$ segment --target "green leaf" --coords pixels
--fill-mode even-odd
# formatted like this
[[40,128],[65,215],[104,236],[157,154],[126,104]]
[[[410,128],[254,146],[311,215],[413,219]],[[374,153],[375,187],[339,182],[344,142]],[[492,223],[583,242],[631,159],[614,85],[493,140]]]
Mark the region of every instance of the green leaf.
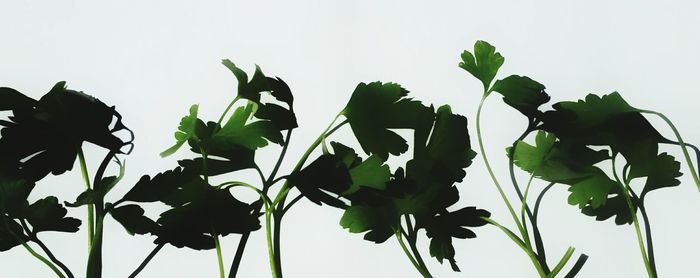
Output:
[[340,221],[340,225],[344,228],[348,229],[351,233],[362,233],[367,232],[364,236],[364,240],[372,241],[376,243],[382,243],[392,236],[399,225],[399,216],[395,210],[390,206],[375,206],[353,205],[346,209]]
[[229,191],[211,186],[194,171],[190,169],[183,170],[179,167],[173,170],[158,174],[152,178],[144,175],[131,190],[124,196],[120,202],[160,202],[171,207],[160,215],[154,226],[143,214],[141,208],[122,206],[114,209],[113,215],[129,232],[143,234],[148,232],[157,236],[156,243],[168,243],[177,247],[187,247],[198,250],[214,248],[214,242],[211,234],[215,232],[223,236],[233,233],[246,233],[260,228],[258,216],[253,210],[252,205],[244,203],[233,197]]
[[197,104],[190,106],[189,115],[182,118],[179,125],[178,129],[175,133],[176,144],[164,151],[160,153],[160,157],[166,157],[173,154],[186,142],[190,139],[196,139],[197,137],[195,133],[195,123],[197,122],[198,106]]
[[72,203],[68,202],[64,202],[64,205],[68,207],[74,208],[90,204],[94,204],[94,201],[97,193],[91,189],[87,189],[87,190],[83,192],[77,197],[75,202]]
[[0,111],[12,110],[21,111],[26,111],[30,110],[37,105],[37,101],[11,88],[4,87],[0,87]]
[[651,159],[643,160],[637,163],[632,164],[630,168],[629,177],[631,179],[643,177],[647,177],[643,190],[640,196],[643,199],[650,191],[662,188],[678,186],[681,182],[677,179],[683,174],[680,171],[680,162],[676,161],[674,157],[666,153],[662,153]]
[[11,249],[16,246],[20,245],[24,242],[29,241],[23,230],[21,226],[15,221],[8,218],[3,215],[5,214],[0,214],[0,252],[7,251]]
[[461,54],[462,62],[458,65],[467,71],[482,82],[485,92],[489,88],[492,81],[495,77],[499,69],[505,61],[501,54],[495,51],[495,47],[484,41],[477,41],[474,46],[474,54],[473,54],[466,50]]
[[525,76],[511,75],[494,83],[492,90],[501,94],[505,103],[521,112],[521,113],[532,120],[540,116],[539,107],[550,100],[550,96],[545,93],[545,86]]
[[352,183],[349,189],[340,194],[343,195],[350,194],[360,189],[360,187],[368,187],[383,190],[386,186],[386,182],[390,179],[391,173],[388,165],[384,164],[383,160],[374,154],[358,165],[351,168],[349,172]]
[[433,108],[425,106],[419,102],[406,98],[408,91],[397,84],[389,83],[374,82],[369,84],[361,83],[357,86],[343,112],[347,119],[355,135],[366,154],[376,154],[385,161],[389,154],[399,155],[407,151],[408,147],[407,141],[390,129],[413,129],[415,140],[424,140],[428,136],[433,119]]
[[544,164],[553,148],[556,140],[556,138],[553,134],[539,131],[536,136],[536,145],[532,146],[521,140],[516,143],[515,151],[513,154],[513,160],[515,164],[525,171],[532,173],[534,171]]
[[132,144],[121,139],[113,133],[126,129],[121,120],[121,115],[101,101],[82,92],[67,89],[65,82],[59,82],[46,94],[37,101],[31,100],[15,91],[6,88],[0,95],[3,110],[11,109],[13,114],[8,121],[0,120],[0,125],[4,126],[0,140],[0,153],[2,157],[0,164],[5,170],[30,181],[38,181],[50,173],[58,175],[72,169],[79,149],[84,142],[89,142],[116,153],[120,153],[123,146]]
[[26,219],[31,225],[35,233],[46,231],[77,232],[82,221],[70,217],[66,217],[67,211],[63,206],[59,204],[56,197],[51,196],[39,200],[29,206],[26,212]]
[[577,205],[582,208],[589,206],[593,209],[599,208],[606,203],[608,196],[614,188],[619,186],[616,182],[607,177],[605,174],[601,173],[601,174],[592,176],[586,179],[572,185],[569,189],[571,193],[568,198],[568,203],[571,205]]
[[[586,215],[595,217],[597,221],[604,221],[614,216],[616,225],[632,224],[634,222],[627,203],[619,186],[613,188],[614,194],[607,199],[604,204],[599,207],[595,208],[589,205],[582,209],[582,213]],[[635,214],[637,210],[637,206],[633,206]]]
[[112,217],[123,226],[130,235],[153,233],[159,228],[155,222],[144,215],[144,211],[139,205],[130,204],[111,209],[109,212]]
[[481,217],[490,217],[490,213],[485,210],[477,209],[474,207],[466,207],[459,210],[452,212],[441,213],[428,219],[422,219],[418,223],[425,226],[427,236],[431,239],[429,248],[431,256],[434,257],[441,263],[446,259],[450,262],[451,266],[454,271],[460,271],[454,258],[455,254],[455,250],[452,244],[452,237],[464,239],[469,238],[475,238],[476,234],[466,227],[478,227],[488,224]]
[[283,144],[283,139],[281,134],[270,121],[258,121],[248,122],[253,112],[253,106],[249,105],[245,107],[240,107],[235,110],[233,114],[220,130],[213,135],[211,139],[213,143],[235,147],[236,146],[242,146],[247,148],[253,150],[266,146],[268,141],[279,144]]
[[297,187],[302,195],[318,205],[324,203],[328,205],[340,208],[344,208],[348,206],[337,197],[332,196],[327,192],[338,194],[338,195],[349,190],[352,180],[347,168],[339,157],[329,154],[322,155],[300,171],[291,174],[287,179],[291,185]]
[[[238,97],[247,99],[257,104],[258,108],[255,113],[255,117],[265,120],[269,120],[277,130],[286,130],[298,127],[295,115],[293,111],[293,96],[289,87],[282,79],[268,77],[264,75],[261,69],[257,66],[254,74],[250,81],[248,81],[248,75],[229,60],[225,59],[222,63],[236,76],[238,83]],[[285,103],[289,107],[285,108],[276,104],[261,101],[261,93],[267,92],[277,100]]]
[[14,218],[19,217],[23,214],[24,210],[28,205],[27,199],[36,184],[23,179],[12,178],[8,176],[2,175],[0,172],[0,214],[6,214],[9,216]]

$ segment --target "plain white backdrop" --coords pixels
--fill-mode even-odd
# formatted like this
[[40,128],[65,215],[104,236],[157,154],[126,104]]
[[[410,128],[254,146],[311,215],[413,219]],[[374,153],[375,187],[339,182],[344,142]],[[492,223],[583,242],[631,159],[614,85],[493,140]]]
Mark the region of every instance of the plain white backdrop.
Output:
[[[164,160],[157,154],[172,144],[175,127],[190,105],[198,102],[204,118],[215,120],[235,93],[235,78],[219,61],[228,57],[250,72],[257,63],[267,74],[280,76],[292,87],[300,128],[296,129],[283,170],[288,172],[305,149],[345,104],[356,83],[380,80],[398,82],[411,91],[413,97],[435,105],[450,104],[455,112],[468,116],[471,127],[481,93],[480,83],[457,66],[460,53],[480,39],[491,42],[507,58],[499,78],[512,74],[526,75],[546,85],[554,101],[580,99],[586,94],[619,91],[634,106],[663,112],[674,121],[689,142],[699,142],[697,67],[700,61],[699,5],[694,1],[541,1],[535,4],[522,1],[251,1],[126,1],[98,4],[94,1],[5,1],[0,4],[0,86],[11,87],[33,97],[41,97],[56,81],[67,80],[69,88],[85,91],[116,107],[136,136],[134,153],[127,157],[127,176],[107,199],[116,200],[143,174],[152,174],[175,167],[177,158],[189,157],[186,150]],[[342,211],[301,201],[284,220],[282,244],[284,274],[289,277],[419,277],[393,238],[380,246],[362,239],[361,235],[347,233],[338,224]],[[551,265],[572,245],[591,257],[578,277],[642,277],[646,276],[632,226],[617,226],[611,221],[597,222],[566,203],[566,187],[557,187],[545,197],[540,223]],[[700,197],[683,162],[681,187],[658,190],[648,196],[659,274],[663,277],[693,277],[700,252]],[[475,228],[479,238],[454,242],[461,274],[429,257],[425,238],[421,239],[423,255],[435,277],[536,277],[528,257],[496,228]],[[487,151],[503,184],[507,182],[507,161],[503,150],[520,134],[526,120],[495,96],[487,100],[482,123]],[[104,277],[127,277],[153,247],[151,236],[129,236],[115,221],[106,222],[104,254]],[[218,277],[215,251],[198,252],[166,246],[140,277]],[[460,206],[473,205],[490,210],[495,220],[514,227],[478,156],[461,188]],[[87,237],[83,230],[76,234],[39,234],[78,276],[84,276]],[[0,254],[0,277],[51,277],[53,272],[18,247]],[[32,194],[32,201],[50,193],[68,202],[84,189],[77,166],[72,173],[43,180]],[[263,231],[252,234],[243,261],[239,277],[270,277]],[[239,236],[231,235],[222,240],[227,270]],[[280,147],[272,147],[257,158],[268,172]],[[88,165],[96,165],[103,155],[97,148],[87,147]],[[667,137],[673,136],[667,126],[657,119],[650,118]],[[85,209],[72,209],[68,214],[85,220]],[[346,130],[333,139],[349,141],[351,133]],[[666,150],[682,160],[680,150],[668,146]],[[255,179],[254,173],[244,173],[242,178]],[[162,208],[155,205],[146,208],[154,212]]]

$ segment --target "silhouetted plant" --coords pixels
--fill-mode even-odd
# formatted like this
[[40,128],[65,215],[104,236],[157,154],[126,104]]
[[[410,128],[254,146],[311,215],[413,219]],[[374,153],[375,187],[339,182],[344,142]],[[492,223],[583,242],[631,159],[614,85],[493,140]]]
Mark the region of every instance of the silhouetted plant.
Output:
[[[353,233],[363,233],[366,240],[381,244],[394,236],[418,273],[425,277],[432,277],[417,245],[423,229],[429,241],[429,254],[441,263],[447,259],[454,271],[459,271],[452,240],[477,237],[471,228],[491,224],[500,229],[528,255],[540,277],[557,277],[576,250],[570,246],[558,263],[550,268],[537,220],[544,194],[556,184],[568,185],[568,203],[579,207],[583,213],[602,221],[614,216],[616,225],[633,224],[648,277],[657,277],[651,229],[644,202],[649,191],[680,185],[680,163],[667,153],[659,153],[660,144],[679,145],[699,190],[700,180],[686,147],[699,149],[684,142],[675,126],[661,113],[631,107],[617,92],[602,96],[590,95],[577,102],[557,102],[550,111],[539,108],[551,100],[543,85],[527,77],[514,75],[494,81],[505,59],[489,43],[477,41],[472,52],[464,51],[460,66],[481,81],[484,91],[476,114],[476,132],[483,161],[516,226],[517,233],[491,219],[488,211],[472,207],[454,208],[460,197],[457,183],[463,182],[476,153],[472,150],[466,117],[453,113],[448,105],[435,108],[408,97],[409,92],[398,84],[377,82],[358,84],[347,103],[298,160],[288,175],[278,174],[297,124],[291,90],[283,80],[266,76],[258,66],[251,77],[229,60],[222,61],[238,80],[237,93],[216,122],[199,119],[199,105],[192,105],[175,132],[175,144],[161,153],[164,158],[176,152],[187,143],[192,157],[178,161],[178,167],[151,176],[145,175],[121,198],[112,203],[104,201],[108,193],[123,177],[125,165],[116,155],[130,153],[133,135],[124,125],[115,109],[84,93],[66,89],[64,81],[59,83],[38,101],[9,88],[0,88],[0,111],[11,111],[12,115],[0,123],[0,252],[20,245],[61,277],[75,277],[38,237],[40,231],[77,232],[81,221],[67,216],[67,207],[87,206],[88,250],[86,277],[102,277],[103,222],[109,214],[131,234],[153,235],[155,247],[129,277],[136,277],[166,244],[198,250],[216,250],[219,276],[226,277],[219,237],[241,234],[228,277],[236,277],[250,234],[262,227],[262,216],[272,277],[282,277],[282,219],[302,199],[343,210],[340,225]],[[481,112],[486,98],[494,92],[502,95],[505,103],[522,113],[528,120],[523,132],[507,150],[511,182],[520,202],[514,208],[500,184],[485,153],[481,127]],[[71,202],[61,203],[51,195],[30,204],[28,198],[36,184],[49,174],[59,175],[72,169],[77,157],[87,189]],[[92,143],[108,151],[91,180],[82,148],[84,142]],[[282,147],[270,173],[264,173],[254,159],[258,150],[275,145]],[[678,142],[664,138],[642,114],[656,114],[669,124]],[[348,147],[356,142],[331,141],[330,136],[343,127],[349,127],[363,152]],[[233,196],[231,188],[251,189],[259,198],[250,204]],[[168,207],[155,219],[150,219],[141,204],[157,202]],[[528,203],[535,177],[550,183],[539,192],[532,209]],[[389,160],[412,149],[407,164],[390,170]],[[574,277],[588,260],[583,253],[564,277]],[[517,184],[515,165],[530,175],[524,190]],[[243,171],[256,171],[260,181],[241,181],[234,178]],[[111,160],[120,168],[116,176],[103,177]],[[126,142],[115,134],[123,129],[130,134]],[[642,214],[645,231],[644,239],[636,213]],[[406,140],[396,130],[408,131],[413,137]],[[634,180],[645,180],[635,192]],[[38,245],[45,256],[33,249],[29,243]],[[525,142],[532,133],[535,144]],[[295,188],[299,193],[286,202]]]
[[[461,67],[479,79],[484,84],[484,94],[477,113],[477,132],[484,161],[495,184],[510,212],[518,228],[519,236],[504,227],[492,222],[507,233],[531,258],[541,277],[554,277],[573,253],[573,248],[569,249],[553,270],[548,268],[543,244],[537,224],[540,203],[545,193],[555,184],[569,185],[568,204],[579,206],[583,213],[602,221],[614,216],[616,225],[634,224],[641,253],[649,277],[657,277],[650,224],[644,205],[646,194],[659,188],[679,186],[680,164],[668,153],[659,153],[659,144],[677,144],[681,147],[696,185],[700,188],[696,171],[678,131],[664,115],[657,112],[634,108],[625,102],[617,91],[601,97],[592,94],[577,102],[560,102],[553,105],[554,110],[542,112],[539,107],[550,100],[550,96],[544,92],[545,86],[525,76],[512,75],[491,84],[504,60],[494,47],[484,41],[478,41],[474,47],[474,54],[467,51],[463,52]],[[518,216],[493,173],[484,151],[479,125],[481,109],[485,99],[493,92],[501,94],[505,103],[521,112],[529,120],[524,132],[507,150],[510,160],[510,172],[513,185],[522,205]],[[672,127],[678,142],[666,139],[644,118],[643,113],[659,115]],[[550,183],[539,194],[532,212],[527,202],[533,176]],[[513,164],[531,174],[523,194],[514,175]],[[646,231],[646,249],[637,218],[637,210],[641,211]],[[567,277],[575,275],[588,257],[583,253]],[[647,178],[639,194],[633,190],[631,182],[639,178]],[[526,223],[529,219],[532,228],[536,251],[532,247]],[[528,135],[536,131],[535,146],[524,142]],[[621,156],[625,161],[620,177],[616,160]],[[612,178],[598,165],[607,160]]]
[[[65,82],[59,82],[45,95],[37,101],[13,89],[0,87],[0,111],[12,111],[9,121],[0,120],[3,128],[0,132],[0,193],[0,251],[8,250],[16,246],[21,245],[55,272],[58,277],[74,277],[73,273],[49,249],[38,237],[38,233],[48,231],[77,232],[81,223],[78,219],[66,217],[67,211],[53,195],[29,204],[27,199],[35,184],[49,174],[59,175],[72,169],[77,156],[87,188],[78,198],[74,205],[66,202],[67,206],[88,205],[88,243],[89,253],[86,277],[97,277],[101,276],[103,223],[106,213],[104,198],[123,176],[123,165],[116,157],[125,146],[129,146],[133,137],[125,142],[114,134],[121,130],[129,130],[122,124],[120,114],[100,101],[81,92],[66,89]],[[82,142],[89,142],[106,149],[108,153],[98,167],[91,184],[82,150]],[[106,168],[113,158],[120,167],[119,176],[104,177]],[[32,248],[30,242],[36,243],[49,258],[47,259]]]

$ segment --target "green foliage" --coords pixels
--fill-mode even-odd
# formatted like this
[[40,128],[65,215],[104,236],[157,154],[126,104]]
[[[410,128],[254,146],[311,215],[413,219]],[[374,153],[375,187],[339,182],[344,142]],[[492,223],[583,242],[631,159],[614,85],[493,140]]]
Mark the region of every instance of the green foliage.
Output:
[[462,61],[458,66],[470,73],[475,77],[481,81],[484,87],[484,91],[487,91],[496,75],[499,69],[503,64],[505,59],[501,55],[501,54],[495,51],[495,47],[484,41],[477,41],[474,45],[474,50],[473,54],[470,52],[465,50],[461,55]]

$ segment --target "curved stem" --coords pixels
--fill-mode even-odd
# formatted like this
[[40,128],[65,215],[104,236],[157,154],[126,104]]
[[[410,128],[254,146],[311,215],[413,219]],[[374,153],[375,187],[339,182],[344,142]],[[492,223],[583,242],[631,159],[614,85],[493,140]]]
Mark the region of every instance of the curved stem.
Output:
[[297,196],[289,202],[286,206],[281,212],[282,215],[286,214],[289,209],[297,202],[301,200],[303,197],[303,195],[299,195]]
[[646,240],[648,259],[655,277],[658,277],[658,273],[657,268],[655,263],[655,259],[652,234],[650,222],[647,214],[643,199],[640,199],[634,192],[630,190],[632,194],[633,201],[638,204],[638,207],[642,215],[644,222]]
[[[700,161],[699,163],[700,157],[700,149],[696,146],[692,144],[686,142],[685,145],[685,146],[689,147],[694,150],[695,156],[695,161],[698,162],[697,169],[698,172],[700,172]],[[681,146],[679,142],[675,141],[669,141],[667,142],[662,142],[665,143],[680,146]]]
[[[527,206],[527,199],[530,188],[536,172],[536,168],[530,175],[526,187],[523,198],[521,202],[521,206],[520,213],[522,219],[526,218],[525,217],[525,213]],[[524,233],[525,243],[529,246],[531,245],[528,232],[527,233],[527,229],[525,229],[525,235]],[[522,227],[526,227],[525,222]],[[534,222],[533,225],[534,227]]]
[[658,116],[664,120],[671,128],[675,135],[681,148],[686,161],[694,181],[699,191],[700,191],[700,179],[693,163],[689,155],[686,145],[683,140],[678,130],[672,122],[663,114],[655,111],[647,110],[640,110],[640,112],[645,113],[653,114]]
[[417,228],[415,230],[409,215],[404,215],[405,220],[408,232],[408,234],[406,237],[410,248],[413,253],[418,264],[424,269],[426,273],[430,273],[430,272],[421,255],[417,247]]
[[[287,131],[287,132],[282,149],[275,165],[267,180],[263,185],[262,193],[267,193],[270,186],[274,184],[276,180],[273,180],[275,177],[279,169],[286,154],[290,141],[292,133],[292,129]],[[229,271],[229,278],[235,278],[241,263],[246,244],[250,236],[250,232],[245,232],[241,237],[237,246],[235,255]],[[262,208],[262,204],[260,204],[252,210],[257,214]]]
[[625,180],[624,184],[620,179],[617,173],[615,159],[617,154],[612,155],[612,169],[614,177],[621,189],[621,194],[623,194],[632,218],[635,229],[638,244],[647,273],[650,278],[656,278],[649,263],[641,233],[641,230],[636,215],[636,211],[632,202],[628,188],[629,186]]
[[7,219],[6,219],[4,211],[0,211],[0,219],[5,227],[7,232],[13,237],[33,256],[49,267],[58,277],[65,278],[64,274],[51,262],[41,255],[28,245],[26,241],[18,236],[18,235],[14,233],[7,223]]
[[541,191],[536,201],[534,208],[533,217],[534,217],[534,221],[536,224],[538,215],[540,205],[543,198],[546,192],[552,188],[556,183],[552,182]]
[[522,236],[525,234],[524,229],[518,217],[501,186],[496,177],[491,167],[486,154],[481,133],[480,121],[482,108],[484,103],[486,99],[489,94],[485,93],[480,102],[477,111],[476,121],[477,135],[479,146],[480,151],[482,155],[482,158],[489,174],[500,195],[516,225]]
[[132,272],[128,277],[129,278],[135,278],[146,266],[165,245],[166,244],[162,243],[156,246],[147,256],[137,268],[137,269]]
[[419,273],[424,277],[432,277],[430,273],[427,273],[427,271],[421,267],[411,254],[411,253],[403,241],[401,228],[400,228],[395,231],[395,236],[405,254]]
[[[285,208],[285,201],[290,188],[288,181],[282,186],[273,203],[274,208],[277,213],[275,213],[274,218],[275,223],[273,239],[275,260],[277,268],[277,274],[279,278],[282,278],[281,257],[281,222],[283,215],[281,213]],[[349,122],[346,120],[333,127],[333,125],[337,119],[341,116],[340,112],[322,133],[311,145],[305,152],[297,163],[292,171],[293,172],[299,171],[303,166],[306,161],[311,154],[319,145],[324,139],[326,137],[330,135]]]
[[220,117],[217,122],[217,126],[220,126],[225,116],[232,107],[240,98],[239,96],[236,96],[229,104],[225,109],[221,116]]
[[[92,243],[94,236],[94,204],[90,203],[91,204],[87,204],[87,210],[88,214],[87,218],[88,238],[88,252],[91,248]],[[86,162],[82,148],[78,148],[78,154],[79,162],[82,176],[86,185],[86,190],[91,190],[90,180],[86,164]]]
[[505,233],[510,239],[526,253],[535,267],[540,277],[543,278],[547,277],[547,275],[539,264],[539,262],[536,257],[534,253],[520,238],[507,228],[501,225],[497,222],[487,217],[480,217],[484,220],[490,224],[495,226]]

